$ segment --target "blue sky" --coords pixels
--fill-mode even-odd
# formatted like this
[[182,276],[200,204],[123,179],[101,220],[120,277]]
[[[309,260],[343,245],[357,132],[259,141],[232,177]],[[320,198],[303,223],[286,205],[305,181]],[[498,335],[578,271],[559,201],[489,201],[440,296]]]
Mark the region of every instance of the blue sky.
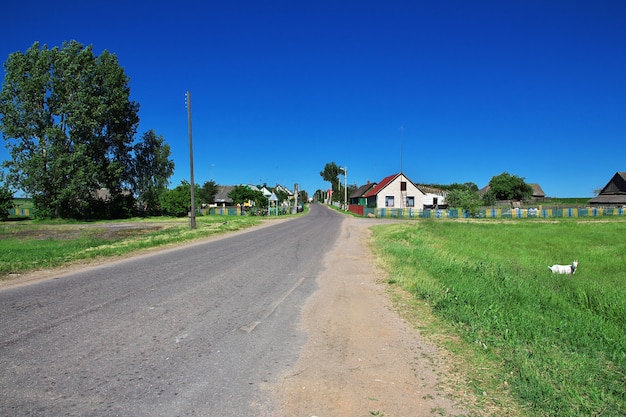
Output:
[[[591,197],[594,190],[603,187],[617,171],[626,171],[626,2],[622,0],[412,1],[193,1],[189,2],[95,1],[28,2],[11,0],[3,6],[3,23],[0,27],[0,57],[3,63],[11,52],[27,50],[35,41],[54,47],[69,39],[93,46],[96,55],[105,50],[114,53],[130,78],[131,98],[141,104],[139,135],[152,128],[171,145],[176,167],[172,187],[189,178],[189,153],[185,93],[190,90],[192,99],[195,182],[200,184],[211,179],[222,185],[245,183],[298,184],[310,194],[328,187],[319,174],[329,161],[348,168],[348,184],[374,182],[401,170],[415,183],[475,182],[480,188],[504,171],[541,185],[549,197]],[[0,148],[0,161],[9,158],[6,148]]]

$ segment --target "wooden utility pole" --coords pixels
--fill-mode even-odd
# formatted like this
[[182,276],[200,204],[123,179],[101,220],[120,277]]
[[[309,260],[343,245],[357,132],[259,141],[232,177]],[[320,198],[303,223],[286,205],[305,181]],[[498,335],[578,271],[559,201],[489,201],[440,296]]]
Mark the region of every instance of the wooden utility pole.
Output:
[[192,119],[191,100],[190,93],[191,92],[187,91],[186,96],[187,107],[188,113],[188,132],[189,140],[190,162],[190,186],[191,190],[190,194],[191,198],[191,209],[189,215],[190,229],[196,229],[195,197],[194,171],[193,158],[192,131]]

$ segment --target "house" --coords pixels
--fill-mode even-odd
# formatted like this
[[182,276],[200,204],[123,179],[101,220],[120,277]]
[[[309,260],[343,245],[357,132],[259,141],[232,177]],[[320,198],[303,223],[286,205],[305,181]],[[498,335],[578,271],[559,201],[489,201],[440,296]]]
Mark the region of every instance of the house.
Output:
[[[268,198],[274,193],[265,186],[262,186],[260,190],[266,198]],[[258,190],[258,188],[254,186],[249,186],[249,188],[251,187],[255,187],[250,189],[254,189]]]
[[601,191],[599,195],[589,200],[588,203],[592,206],[615,207],[626,207],[626,172],[617,172]]
[[545,201],[546,197],[546,195],[539,184],[535,183],[528,184],[532,187],[533,191],[531,199],[536,202],[543,201]]
[[446,196],[446,192],[442,190],[437,188],[420,185],[418,187],[425,195],[423,201],[424,209],[436,209],[438,208],[443,209],[447,209]]
[[349,195],[349,204],[352,205],[366,206],[366,200],[365,195],[370,189],[376,185],[376,182],[372,183],[368,180],[367,184],[357,188]]
[[214,201],[216,206],[220,207],[233,206],[233,200],[229,197],[229,193],[233,190],[234,186],[219,186],[217,194],[215,196]]
[[280,184],[276,184],[275,188],[276,192],[281,191],[287,194],[289,198],[292,198],[294,196],[294,192],[293,192],[288,188]]
[[413,209],[422,210],[424,206],[424,202],[425,193],[423,192],[401,172],[387,177],[364,194],[366,201],[367,207],[384,208]]

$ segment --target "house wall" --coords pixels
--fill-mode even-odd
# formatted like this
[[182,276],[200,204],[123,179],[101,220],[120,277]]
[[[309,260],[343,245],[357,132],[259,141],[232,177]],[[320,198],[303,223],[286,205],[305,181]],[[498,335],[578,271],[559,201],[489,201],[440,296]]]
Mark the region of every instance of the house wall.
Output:
[[423,201],[424,206],[431,207],[435,205],[434,202],[435,197],[437,200],[437,206],[444,206],[447,204],[445,200],[445,196],[443,195],[430,193],[426,193],[424,196]]
[[[400,175],[378,193],[376,201],[376,208],[413,208],[418,210],[422,210],[424,206],[424,193],[420,190],[409,180],[404,175]],[[402,200],[409,197],[413,197],[413,207],[408,206],[406,201]],[[389,205],[389,206],[386,205],[387,197],[393,197],[393,206]],[[401,191],[401,182],[406,182],[406,193]]]

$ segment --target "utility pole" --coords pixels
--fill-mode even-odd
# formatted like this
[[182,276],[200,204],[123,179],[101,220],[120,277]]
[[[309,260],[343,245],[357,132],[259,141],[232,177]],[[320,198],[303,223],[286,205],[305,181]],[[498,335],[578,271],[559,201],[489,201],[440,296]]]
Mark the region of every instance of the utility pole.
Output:
[[344,200],[345,208],[347,211],[348,206],[347,191],[347,167],[344,166]]
[[191,190],[190,194],[191,198],[191,209],[189,215],[190,229],[196,229],[195,199],[194,169],[193,162],[193,156],[192,133],[192,121],[191,98],[190,93],[188,90],[186,93],[186,99],[188,114],[188,132],[189,140],[190,162],[190,186]]
[[293,210],[292,214],[297,214],[298,212],[298,193],[299,193],[298,189],[298,185],[296,182],[294,185],[294,212]]

